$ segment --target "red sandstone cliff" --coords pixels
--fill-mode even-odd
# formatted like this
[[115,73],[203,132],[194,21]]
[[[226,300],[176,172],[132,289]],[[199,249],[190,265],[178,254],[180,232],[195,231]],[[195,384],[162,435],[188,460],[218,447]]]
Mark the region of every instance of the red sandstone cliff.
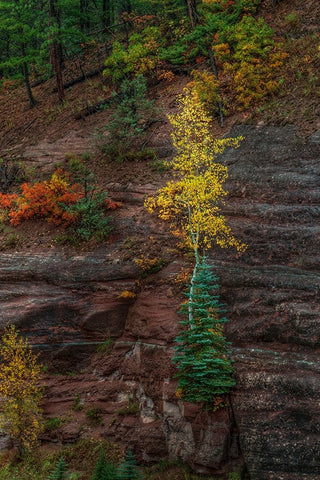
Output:
[[[171,361],[173,340],[178,328],[177,307],[181,298],[176,276],[187,263],[175,248],[164,227],[148,216],[143,207],[143,196],[156,189],[156,184],[109,185],[110,194],[123,202],[123,208],[116,213],[113,243],[98,250],[70,257],[59,253],[1,253],[0,272],[0,327],[13,320],[42,353],[46,363],[56,375],[47,375],[44,409],[49,416],[61,416],[66,420],[60,429],[43,438],[68,442],[87,435],[109,437],[134,450],[140,460],[153,461],[170,455],[181,458],[199,471],[223,472],[228,466],[245,464],[252,480],[315,480],[320,478],[319,423],[320,364],[318,357],[320,329],[319,316],[319,208],[320,149],[318,132],[306,140],[296,137],[293,128],[243,126],[233,132],[246,137],[239,150],[227,152],[223,159],[229,167],[229,197],[225,210],[238,236],[248,244],[248,251],[239,259],[231,252],[215,250],[210,259],[221,280],[223,301],[227,304],[229,322],[226,332],[232,345],[237,383],[225,408],[213,413],[202,412],[200,408],[177,400],[175,393],[174,369]],[[144,245],[144,250],[167,260],[168,267],[138,283],[139,270],[131,258],[140,254],[139,245]],[[97,353],[97,346],[109,336],[113,341],[109,349]],[[97,408],[98,425],[92,425],[85,412]],[[118,298],[125,289],[137,293],[135,300]],[[75,408],[75,402],[81,402],[82,410]]]

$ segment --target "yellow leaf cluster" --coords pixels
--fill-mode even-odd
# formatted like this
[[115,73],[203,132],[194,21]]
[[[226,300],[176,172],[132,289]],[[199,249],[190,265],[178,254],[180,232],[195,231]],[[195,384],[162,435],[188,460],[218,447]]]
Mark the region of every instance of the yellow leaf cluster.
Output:
[[191,72],[193,80],[186,85],[191,90],[192,94],[197,101],[203,104],[207,108],[209,112],[214,112],[216,108],[218,103],[221,99],[219,92],[220,83],[214,74],[208,71],[203,71],[195,70]]
[[41,414],[39,406],[42,394],[38,384],[41,377],[41,365],[37,362],[38,357],[32,353],[31,347],[28,344],[27,340],[19,336],[19,333],[12,324],[6,328],[1,340],[0,349],[1,362],[0,365],[0,395],[3,399],[0,409],[1,413],[1,426],[13,439],[17,441],[19,448],[30,448],[34,446],[42,429],[41,418]]
[[120,299],[134,299],[136,298],[136,294],[133,292],[128,290],[124,290],[119,294],[117,298]]
[[141,255],[141,257],[134,260],[135,264],[139,266],[143,271],[147,271],[154,267],[158,264],[159,260],[157,257],[151,258],[147,256]]
[[183,175],[194,174],[198,175],[208,168],[215,169],[218,176],[219,172],[224,176],[227,168],[220,164],[214,164],[214,159],[228,147],[238,147],[242,137],[235,138],[213,139],[210,131],[211,119],[196,95],[185,89],[185,95],[179,97],[179,103],[181,108],[181,112],[175,115],[167,115],[173,129],[172,134],[173,143],[177,153],[172,162],[172,166],[175,170],[179,170]]
[[178,172],[179,178],[175,181],[170,181],[162,188],[158,192],[157,196],[151,197],[146,200],[145,205],[150,212],[156,212],[159,218],[166,221],[170,221],[172,231],[180,230],[186,237],[187,244],[196,252],[202,247],[211,248],[213,241],[223,248],[234,247],[239,251],[245,250],[246,246],[236,239],[221,212],[220,205],[227,192],[223,189],[223,184],[228,176],[228,168],[217,161],[217,156],[223,153],[226,148],[230,147],[237,148],[243,137],[218,139],[213,139],[210,132],[210,118],[196,96],[187,90],[185,96],[181,96],[179,100],[181,110],[178,114],[168,116],[173,129],[172,138],[177,154],[172,161],[172,168]]

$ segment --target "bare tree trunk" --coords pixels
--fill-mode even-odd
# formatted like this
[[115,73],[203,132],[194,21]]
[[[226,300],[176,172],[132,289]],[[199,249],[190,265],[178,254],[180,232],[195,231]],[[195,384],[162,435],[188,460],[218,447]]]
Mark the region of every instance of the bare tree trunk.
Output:
[[105,31],[107,27],[110,26],[111,22],[110,2],[110,0],[103,0],[102,7],[102,22],[103,28]]
[[187,0],[188,15],[192,28],[195,28],[198,22],[198,17],[197,13],[196,0]]
[[131,0],[124,0],[122,8],[123,13],[124,12],[131,13],[132,11],[132,9]]
[[80,10],[80,28],[82,32],[85,32],[90,30],[90,19],[88,13],[89,0],[80,0],[80,6],[79,4]]
[[[64,97],[64,93],[62,73],[62,65],[63,61],[62,56],[62,50],[60,41],[57,41],[56,35],[53,33],[52,42],[50,48],[50,52],[51,62],[53,69],[56,75],[57,88],[59,101],[63,101]],[[50,0],[50,24],[52,25],[56,24],[60,31],[60,19],[59,12],[56,7],[55,0]]]
[[56,79],[57,87],[58,97],[60,101],[63,101],[64,97],[64,93],[63,82],[61,64],[60,58],[58,51],[58,45],[56,41],[53,41],[53,42],[51,46],[51,59],[52,65],[56,75]]
[[[217,80],[218,80],[218,73],[214,55],[213,54],[211,49],[209,45],[208,49],[211,66],[213,73]],[[223,127],[224,121],[223,111],[223,107],[221,99],[220,90],[218,86],[217,91],[219,98],[218,105],[219,111],[220,123],[221,127]]]
[[[36,105],[36,101],[33,96],[30,83],[29,71],[29,67],[27,62],[23,62],[22,67],[22,71],[24,78],[25,83],[29,101],[30,105],[31,108],[35,106]],[[25,47],[23,43],[21,46],[21,53],[22,57],[25,57]]]

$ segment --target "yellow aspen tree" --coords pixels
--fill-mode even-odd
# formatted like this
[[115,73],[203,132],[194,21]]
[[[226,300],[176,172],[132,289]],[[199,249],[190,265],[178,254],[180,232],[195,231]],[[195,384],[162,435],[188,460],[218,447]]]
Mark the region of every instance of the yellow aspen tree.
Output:
[[215,243],[223,248],[233,247],[240,252],[245,250],[246,245],[235,238],[221,211],[221,204],[227,193],[222,186],[228,176],[228,168],[216,160],[228,147],[237,148],[242,138],[213,139],[210,130],[211,120],[199,100],[198,96],[187,90],[185,96],[181,96],[179,100],[181,111],[177,114],[168,116],[172,129],[172,139],[177,152],[171,163],[177,174],[178,179],[170,181],[155,196],[147,198],[145,205],[150,212],[155,212],[160,219],[170,222],[171,231],[182,236],[187,244],[194,252],[195,262],[187,296],[189,300],[181,305],[180,313],[187,315],[188,320],[180,322],[188,328],[182,331],[175,340],[178,344],[173,361],[178,367],[177,377],[179,378],[177,395],[191,402],[198,401],[213,402],[217,395],[227,393],[235,382],[232,376],[232,361],[229,357],[228,343],[223,335],[223,324],[226,320],[217,297],[211,293],[218,287],[214,283],[217,279],[210,273],[210,266],[206,263],[205,251]]
[[37,444],[38,436],[42,429],[40,404],[42,393],[39,383],[41,376],[41,366],[38,362],[38,356],[34,354],[27,340],[20,336],[14,325],[8,325],[5,330],[0,342],[0,425],[3,430],[8,433],[17,446],[19,456],[25,449],[30,450]]
[[234,247],[240,252],[245,250],[246,246],[235,238],[230,227],[227,225],[225,217],[221,212],[221,204],[228,192],[222,187],[228,176],[228,168],[216,160],[228,147],[237,148],[243,137],[231,138],[213,139],[210,130],[211,119],[196,96],[186,89],[186,95],[179,97],[180,112],[174,115],[168,115],[172,128],[172,139],[177,152],[171,163],[172,168],[178,173],[178,179],[169,181],[165,187],[161,188],[156,196],[150,197],[146,200],[145,205],[150,212],[156,212],[159,218],[170,222],[171,230],[183,236],[188,246],[193,249],[195,257],[195,269],[199,263],[199,249],[210,249],[213,242],[224,248]]

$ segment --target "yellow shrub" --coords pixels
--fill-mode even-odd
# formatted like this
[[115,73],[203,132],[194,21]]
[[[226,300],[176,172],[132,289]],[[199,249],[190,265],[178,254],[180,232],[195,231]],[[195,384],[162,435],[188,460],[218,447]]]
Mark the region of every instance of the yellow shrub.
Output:
[[191,73],[193,80],[187,84],[187,87],[190,88],[191,92],[195,99],[201,103],[210,111],[216,110],[218,102],[221,100],[219,92],[219,88],[220,84],[218,79],[216,78],[214,74],[207,71],[202,72],[194,69]]
[[136,294],[134,292],[126,290],[124,290],[119,294],[117,298],[120,299],[134,299],[136,298]]

